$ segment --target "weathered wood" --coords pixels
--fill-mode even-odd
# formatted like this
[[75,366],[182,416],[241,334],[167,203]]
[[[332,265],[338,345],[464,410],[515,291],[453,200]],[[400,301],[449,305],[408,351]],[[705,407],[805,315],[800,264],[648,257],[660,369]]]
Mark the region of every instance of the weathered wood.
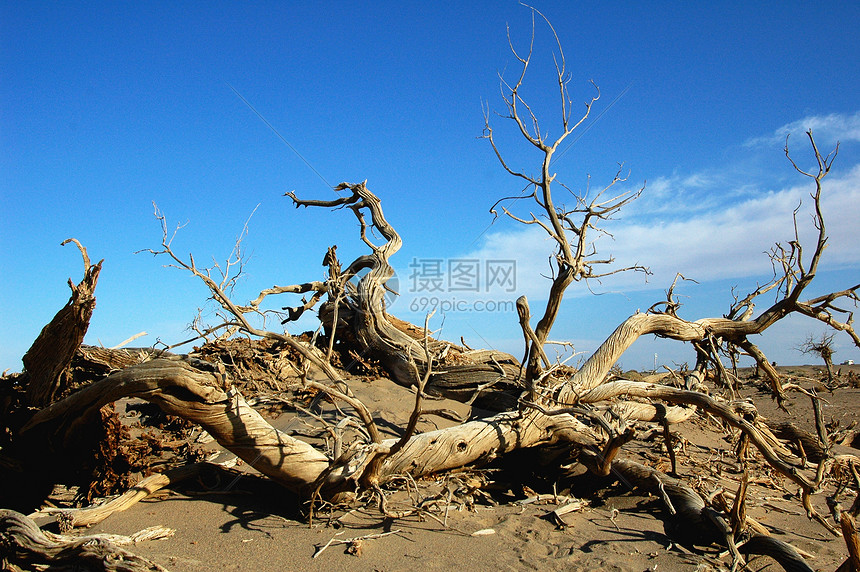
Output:
[[170,357],[171,353],[151,348],[108,348],[81,344],[74,359],[75,365],[79,364],[94,368],[102,368],[106,373],[141,363],[155,357]]
[[439,364],[436,371],[431,374],[427,389],[428,393],[435,393],[462,402],[473,403],[480,408],[494,411],[506,411],[516,408],[518,398],[523,389],[519,376],[521,369],[520,364],[505,352],[465,352],[456,356],[457,362]]
[[103,536],[87,536],[75,538],[58,535],[47,535],[30,519],[22,514],[10,510],[0,509],[0,545],[3,549],[0,560],[4,570],[31,570],[38,569],[125,572],[166,572],[165,568],[144,558],[135,555],[117,546]]
[[621,380],[602,384],[580,396],[579,403],[595,403],[605,401],[618,396],[625,396],[657,399],[676,404],[694,405],[724,420],[734,427],[744,432],[771,466],[800,486],[806,491],[811,491],[816,485],[794,467],[778,456],[768,438],[769,434],[762,431],[761,427],[740,416],[726,403],[705,394],[687,390],[683,390],[663,385]]
[[[481,404],[496,410],[511,409],[517,400],[503,393],[514,387],[523,389],[518,377],[520,367],[515,357],[502,352],[471,352],[464,348],[448,342],[428,339],[431,356],[449,355],[441,364],[429,363],[424,350],[424,339],[420,328],[389,315],[386,310],[386,284],[395,272],[388,259],[399,250],[402,244],[401,236],[386,219],[379,199],[363,183],[340,183],[335,191],[350,191],[351,195],[332,200],[302,200],[291,192],[287,194],[297,206],[334,208],[346,206],[352,210],[360,222],[360,237],[372,252],[355,259],[343,273],[346,277],[358,275],[359,270],[368,270],[348,292],[346,296],[330,301],[321,309],[320,316],[327,331],[341,332],[342,337],[358,347],[359,352],[367,353],[380,360],[392,379],[399,384],[408,387],[416,386],[428,368],[436,369],[427,386],[427,391],[465,402],[489,393],[499,393],[499,400],[489,396]],[[370,215],[370,225],[386,242],[376,245],[368,239],[366,213]]]
[[[703,498],[698,493],[678,479],[673,478],[651,467],[625,459],[618,459],[612,462],[612,473],[627,486],[643,489],[662,498],[670,514],[671,530],[681,538],[693,541],[697,544],[717,543],[728,546],[734,557],[739,558],[738,549],[734,544],[732,531],[725,519],[707,506]],[[740,548],[740,552],[747,554],[765,555],[774,559],[788,572],[812,572],[814,571],[791,545],[769,536],[755,535]]]
[[849,572],[860,572],[860,537],[858,533],[855,520],[847,510],[840,513],[840,521],[842,533],[849,553],[849,557],[840,569],[841,570],[847,564]]
[[119,371],[38,412],[21,431],[21,438],[57,433],[60,440],[59,445],[73,441],[77,430],[86,425],[103,406],[123,397],[139,397],[157,404],[166,413],[179,416],[200,425],[222,445],[262,473],[292,490],[299,490],[311,483],[329,466],[327,457],[309,445],[271,427],[259,413],[249,406],[238,392],[228,388],[221,374],[201,370],[180,359],[160,358]]
[[626,459],[617,459],[612,462],[612,474],[628,487],[645,490],[662,497],[671,515],[681,523],[679,530],[686,528],[686,534],[705,545],[712,543],[721,543],[725,540],[723,532],[705,512],[706,504],[700,495],[681,481],[651,467]]
[[382,474],[387,477],[407,473],[418,476],[464,466],[481,459],[488,460],[517,449],[567,442],[579,446],[597,446],[600,441],[599,437],[588,427],[571,415],[561,415],[547,416],[534,411],[524,415],[514,412],[501,413],[492,417],[473,421],[449,428],[416,435],[395,455],[387,459],[383,465]]
[[77,286],[69,278],[68,283],[72,293],[67,303],[42,330],[22,359],[25,368],[29,375],[27,390],[27,399],[30,405],[36,407],[44,407],[53,401],[61,385],[63,372],[67,369],[76,351],[81,344],[87,331],[96,302],[94,294],[103,260],[92,266],[85,248],[76,239],[69,239],[61,243],[75,242],[83,255],[85,269],[83,278]]
[[773,433],[775,435],[793,445],[799,443],[803,449],[803,453],[810,462],[817,463],[827,458],[828,454],[816,436],[788,421],[781,422],[768,422],[767,425]]
[[750,554],[768,556],[774,560],[787,572],[814,572],[814,570],[794,547],[787,543],[771,536],[756,534],[745,543],[738,548],[744,554]]
[[[361,477],[361,462],[348,458],[336,465],[309,444],[291,437],[275,429],[234,390],[228,388],[222,374],[197,369],[182,359],[160,358],[121,370],[81,390],[37,413],[21,431],[21,438],[41,438],[46,434],[59,434],[58,447],[73,441],[77,430],[86,425],[103,405],[124,397],[138,397],[155,403],[168,414],[177,415],[200,425],[222,445],[260,472],[293,491],[307,494],[322,481],[322,492],[338,492],[350,481]],[[385,460],[379,478],[383,481],[396,474],[407,472],[415,476],[451,469],[517,449],[565,441],[581,446],[597,446],[601,440],[591,429],[570,415],[549,416],[533,412],[522,415],[517,412],[508,412],[489,418],[415,436],[399,451]],[[394,445],[394,440],[380,443],[383,450]]]
[[31,516],[38,514],[45,514],[55,516],[60,526],[61,531],[66,531],[76,527],[89,527],[101,522],[114,513],[124,511],[158,490],[199,474],[201,468],[207,463],[196,463],[180,467],[151,475],[143,479],[136,485],[124,493],[107,502],[84,508],[49,508],[41,510]]

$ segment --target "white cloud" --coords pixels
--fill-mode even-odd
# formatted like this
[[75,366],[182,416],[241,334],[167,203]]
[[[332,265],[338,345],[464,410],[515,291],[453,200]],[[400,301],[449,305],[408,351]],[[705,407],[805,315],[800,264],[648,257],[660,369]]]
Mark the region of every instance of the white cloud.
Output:
[[[711,210],[689,218],[680,213],[673,217],[661,217],[649,225],[641,224],[622,225],[615,231],[616,243],[606,248],[620,260],[635,259],[648,262],[655,274],[654,281],[663,284],[677,272],[698,280],[705,280],[769,273],[769,262],[762,253],[769,250],[777,240],[784,243],[794,238],[792,212],[803,201],[798,217],[801,242],[809,247],[813,244],[815,230],[811,223],[812,200],[808,197],[809,185],[805,184],[743,200],[728,208]],[[843,178],[825,181],[824,213],[830,239],[825,261],[828,265],[860,263],[860,254],[855,247],[860,236],[856,223],[856,212],[846,206],[860,204],[860,165]]]
[[[793,211],[803,202],[797,216],[801,242],[811,249],[816,233],[811,220],[811,182],[802,181],[795,186],[771,192],[747,193],[747,197],[727,207],[710,206],[707,210],[686,211],[675,208],[656,213],[652,211],[647,219],[610,221],[605,227],[614,237],[601,236],[596,244],[601,258],[610,255],[616,259],[618,267],[642,264],[650,267],[654,274],[647,282],[640,273],[626,273],[604,279],[604,285],[594,285],[595,290],[637,290],[667,287],[678,271],[688,278],[702,281],[770,274],[771,266],[765,253],[777,242],[785,244],[794,238]],[[545,299],[549,281],[539,277],[550,273],[548,258],[553,251],[553,243],[542,229],[533,225],[509,231],[488,234],[481,248],[463,256],[482,260],[512,258],[517,260],[518,292],[535,299]],[[822,266],[826,268],[860,263],[860,227],[857,223],[857,207],[860,203],[860,165],[856,165],[842,177],[830,176],[824,182],[823,208],[829,240]],[[673,192],[673,181],[666,178],[657,192],[668,201]],[[570,294],[585,293],[582,288]],[[684,184],[679,177],[674,183]]]
[[702,192],[708,189],[720,188],[724,183],[725,177],[712,174],[700,173],[683,176],[676,173],[669,176],[659,177],[653,181],[648,183],[643,194],[622,216],[651,216],[658,213],[683,212],[697,212],[712,208],[724,198],[723,194]]
[[780,144],[784,143],[787,134],[791,134],[796,138],[811,129],[816,138],[817,142],[823,145],[832,145],[836,142],[860,141],[860,111],[853,114],[840,114],[834,113],[823,116],[811,116],[786,124],[774,131],[772,135],[750,139],[744,145],[750,147],[764,145]]

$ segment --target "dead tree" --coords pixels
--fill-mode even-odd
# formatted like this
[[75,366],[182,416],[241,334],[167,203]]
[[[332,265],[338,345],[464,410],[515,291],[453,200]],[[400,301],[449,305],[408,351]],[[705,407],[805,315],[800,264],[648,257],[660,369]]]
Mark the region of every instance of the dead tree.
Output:
[[22,359],[29,376],[27,388],[27,400],[33,407],[43,407],[51,403],[61,387],[64,373],[84,338],[96,303],[94,294],[103,260],[92,266],[86,249],[74,238],[63,241],[62,245],[72,242],[76,244],[81,252],[84,264],[84,276],[78,284],[68,280],[72,295],[67,303],[44,328]]
[[[566,63],[558,36],[550,23],[538,11],[533,10],[531,42],[525,54],[520,54],[508,35],[509,48],[521,67],[520,74],[512,84],[501,77],[503,96],[508,112],[505,118],[514,122],[519,132],[529,145],[537,149],[542,158],[537,176],[507,164],[498,146],[489,119],[489,110],[485,111],[484,135],[505,171],[526,184],[524,191],[531,189],[529,194],[506,198],[529,199],[537,206],[540,217],[530,213],[530,218],[522,218],[501,207],[506,215],[523,224],[541,226],[554,242],[555,251],[551,259],[553,274],[548,299],[542,315],[533,330],[524,323],[527,348],[525,383],[531,386],[538,380],[543,369],[551,366],[545,359],[543,348],[558,315],[565,290],[575,281],[595,279],[630,270],[648,272],[647,268],[637,264],[629,267],[601,272],[596,268],[613,263],[613,259],[598,259],[590,236],[605,233],[597,225],[610,218],[626,205],[640,196],[644,188],[634,191],[623,191],[615,195],[611,194],[617,185],[626,181],[620,168],[611,182],[590,199],[586,196],[575,196],[574,206],[556,205],[552,192],[556,176],[550,169],[555,154],[561,145],[588,117],[593,105],[599,98],[599,88],[594,84],[596,92],[585,105],[585,112],[575,121],[568,86],[571,78],[566,69]],[[558,51],[558,56],[555,60],[560,103],[560,134],[552,141],[548,140],[535,113],[520,93],[533,53],[535,32],[534,19],[536,13],[544,19],[552,32]],[[495,202],[491,209],[492,213],[505,199]],[[527,301],[522,298],[519,305],[527,307]]]
[[[227,294],[241,260],[238,248],[220,275],[174,253],[165,217],[156,210],[163,232],[161,248],[150,250],[202,282],[221,309],[222,322],[201,331],[206,334],[237,335],[267,339],[295,352],[303,389],[322,392],[352,410],[365,436],[331,457],[308,443],[275,430],[237,391],[223,365],[204,362],[192,356],[149,356],[149,360],[120,369],[35,413],[15,435],[19,448],[38,443],[58,451],[76,438],[105,405],[126,397],[139,397],[203,427],[221,444],[263,474],[308,499],[336,498],[362,489],[382,494],[379,486],[398,475],[426,475],[483,461],[521,449],[557,445],[596,474],[610,474],[620,449],[634,437],[633,420],[678,424],[700,410],[720,419],[738,431],[773,469],[800,487],[806,513],[832,530],[836,529],[813,509],[810,497],[823,480],[826,458],[813,471],[770,431],[751,404],[705,394],[690,384],[682,389],[656,383],[609,378],[610,370],[634,340],[647,333],[692,344],[712,362],[727,343],[752,355],[769,376],[774,395],[781,397],[785,390],[761,351],[749,340],[792,312],[809,315],[845,332],[860,346],[849,312],[836,303],[856,302],[859,285],[804,301],[800,298],[815,276],[827,239],[821,207],[822,180],[829,172],[836,154],[821,156],[810,131],[808,135],[819,171],[804,174],[815,181],[813,223],[819,232],[808,263],[798,237],[770,253],[778,272],[771,283],[735,302],[726,316],[688,320],[680,317],[672,286],[666,299],[624,321],[573,375],[561,375],[559,364],[548,361],[545,349],[554,322],[563,317],[562,296],[570,284],[628,270],[646,271],[638,264],[622,269],[597,270],[614,260],[599,258],[590,239],[610,217],[639,196],[643,189],[612,194],[615,186],[625,181],[620,172],[594,197],[576,197],[574,206],[562,206],[553,195],[557,178],[549,166],[559,145],[585,120],[597,96],[591,98],[581,119],[572,122],[565,60],[553,28],[558,50],[556,69],[561,101],[561,136],[551,143],[540,129],[538,119],[519,93],[532,57],[532,47],[523,55],[509,45],[522,70],[514,83],[505,83],[508,116],[528,143],[543,153],[538,176],[509,166],[497,146],[487,114],[484,133],[505,171],[524,182],[538,213],[526,217],[503,211],[514,220],[543,228],[554,242],[553,273],[547,304],[533,329],[527,300],[518,300],[518,316],[526,344],[524,364],[506,353],[478,351],[430,337],[427,323],[423,329],[389,316],[385,304],[386,285],[393,272],[389,260],[401,247],[400,236],[384,217],[380,199],[364,183],[343,183],[334,189],[343,194],[333,200],[307,200],[288,194],[296,207],[349,208],[360,223],[360,237],[370,252],[342,266],[331,247],[325,257],[327,280],[268,288],[243,306]],[[368,408],[352,394],[344,374],[329,362],[331,352],[309,341],[257,325],[252,316],[267,315],[263,305],[272,295],[312,293],[311,297],[288,309],[286,319],[319,305],[320,321],[330,336],[361,354],[375,356],[398,383],[416,389],[415,405],[403,438],[383,439]],[[477,396],[508,395],[507,407],[495,415],[420,434],[415,431],[417,417],[435,413],[424,409],[423,398],[433,391],[473,401]],[[779,292],[775,302],[754,317],[754,301],[768,291]],[[703,374],[708,361],[701,358],[696,374]]]
[[[358,418],[366,425],[370,442],[333,461],[307,444],[276,432],[230,389],[230,381],[222,370],[205,363],[180,357],[155,359],[123,369],[37,413],[21,431],[22,439],[52,437],[58,448],[75,439],[75,434],[105,404],[133,395],[155,402],[165,410],[201,424],[226,447],[264,473],[296,491],[323,490],[333,494],[361,481],[371,457],[386,456],[373,480],[404,472],[419,475],[449,469],[517,449],[562,441],[594,453],[595,459],[609,459],[623,442],[624,420],[669,418],[675,422],[689,417],[689,410],[660,410],[652,405],[629,401],[634,397],[681,406],[695,406],[721,418],[743,431],[774,467],[810,494],[816,483],[787,461],[763,429],[735,412],[732,404],[694,391],[634,381],[605,382],[608,371],[631,343],[642,334],[652,333],[683,341],[702,341],[710,334],[734,339],[761,330],[788,312],[782,300],[753,321],[711,318],[690,322],[664,311],[631,315],[598,349],[571,378],[556,378],[551,365],[541,372],[540,386],[533,394],[535,401],[524,400],[525,407],[443,430],[414,436],[389,455],[393,443],[382,440],[366,407],[351,395],[340,374],[326,362],[321,351],[288,335],[257,329],[244,316],[259,306],[256,301],[244,306],[233,303],[206,271],[173,255],[166,232],[162,253],[173,257],[174,262],[203,281],[231,318],[222,325],[236,327],[247,334],[271,338],[300,349],[299,355],[329,379],[329,384],[307,378],[306,387],[324,391],[356,410]],[[420,371],[426,374],[444,351],[455,346],[418,335],[419,329],[394,329],[399,346],[372,345],[389,340],[374,328],[393,327],[380,302],[385,276],[384,270],[359,283],[356,309],[374,310],[352,318],[355,339],[365,339],[369,349],[398,358],[391,374],[410,375],[413,383],[421,383]],[[358,211],[373,198],[378,221],[382,220],[378,199],[362,184],[341,186],[350,189]],[[612,404],[623,424],[612,428],[589,411],[596,404]],[[299,288],[289,287],[276,290],[295,293]]]
[[[407,387],[417,386],[418,382],[427,371],[433,369],[425,390],[463,401],[479,401],[486,407],[497,410],[511,407],[516,401],[516,390],[521,388],[517,358],[503,352],[482,350],[477,351],[445,341],[429,340],[430,352],[424,350],[424,338],[421,329],[388,315],[385,300],[388,280],[395,274],[389,260],[403,245],[400,236],[385,218],[379,198],[369,191],[365,181],[357,184],[341,183],[334,191],[351,193],[334,200],[302,200],[292,192],[287,194],[296,207],[349,208],[359,221],[361,239],[371,252],[358,258],[340,271],[338,262],[337,287],[341,295],[329,297],[320,309],[320,318],[327,330],[336,334],[362,354],[368,354],[381,360],[392,379]],[[382,244],[376,245],[368,236],[371,229],[386,241]],[[330,264],[337,263],[330,250],[326,259]],[[332,288],[331,280],[327,288]]]
[[163,529],[146,530],[129,537],[122,537],[115,535],[96,535],[80,537],[69,537],[42,531],[26,515],[0,508],[0,541],[3,547],[0,562],[5,570],[15,571],[30,570],[69,570],[119,572],[167,572],[161,566],[121,548],[121,544],[131,544],[149,538],[157,538],[167,532]]
[[832,385],[834,380],[832,357],[836,353],[833,347],[833,341],[835,334],[825,332],[818,338],[811,334],[796,348],[804,354],[812,354],[818,356],[824,361],[827,373],[827,381],[828,385]]
[[[503,208],[504,213],[520,223],[540,226],[555,243],[552,281],[544,314],[533,330],[529,322],[529,309],[523,297],[517,303],[527,349],[526,382],[530,405],[544,411],[552,407],[566,412],[617,397],[644,397],[674,404],[693,404],[716,415],[742,431],[773,467],[800,486],[807,514],[825,524],[808,501],[822,477],[803,476],[769,446],[767,432],[718,401],[704,400],[701,393],[627,381],[607,381],[607,374],[627,348],[642,335],[651,334],[693,344],[697,351],[696,375],[703,376],[710,362],[727,378],[719,354],[724,346],[730,353],[739,348],[752,357],[768,376],[774,396],[782,402],[785,392],[778,375],[761,350],[749,340],[792,312],[809,315],[847,333],[860,348],[860,341],[852,326],[853,313],[835,304],[837,300],[856,303],[859,285],[804,301],[801,297],[814,278],[828,239],[821,207],[822,181],[829,173],[839,148],[824,157],[819,151],[811,132],[807,133],[818,169],[809,173],[799,168],[785,147],[786,156],[798,172],[814,181],[813,204],[813,224],[819,233],[810,258],[805,260],[795,212],[795,237],[785,246],[777,244],[770,254],[775,271],[773,280],[733,304],[726,316],[689,321],[678,316],[679,304],[672,294],[675,284],[667,291],[667,299],[652,306],[646,313],[637,313],[621,324],[571,378],[556,379],[543,347],[558,314],[565,289],[572,281],[599,277],[626,270],[648,270],[638,265],[602,273],[593,271],[595,265],[612,263],[613,259],[601,259],[588,241],[589,232],[603,232],[597,225],[639,196],[643,189],[603,197],[623,179],[618,172],[611,182],[593,197],[575,195],[576,207],[556,206],[551,187],[557,176],[549,170],[553,154],[563,140],[587,118],[599,92],[586,103],[586,110],[577,122],[572,121],[564,54],[554,28],[536,9],[531,11],[546,22],[556,41],[557,51],[554,56],[560,100],[560,134],[555,141],[548,141],[532,108],[523,98],[520,92],[533,55],[534,34],[527,50],[520,54],[508,37],[511,51],[521,67],[516,82],[501,81],[507,113],[504,117],[514,123],[525,142],[541,151],[542,159],[538,177],[509,165],[498,146],[486,111],[484,135],[505,171],[525,183],[530,193],[516,198],[532,199],[539,215],[518,216]],[[624,421],[608,432],[602,459],[614,454],[613,447],[621,446],[626,429]],[[754,318],[756,298],[772,290],[779,292],[774,303]],[[607,470],[603,462],[596,472]]]

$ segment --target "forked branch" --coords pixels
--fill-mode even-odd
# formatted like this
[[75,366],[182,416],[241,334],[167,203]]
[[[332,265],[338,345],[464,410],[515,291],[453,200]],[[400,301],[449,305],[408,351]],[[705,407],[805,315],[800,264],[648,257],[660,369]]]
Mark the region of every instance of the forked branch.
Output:
[[[558,313],[565,290],[574,281],[594,279],[629,270],[648,272],[646,268],[637,264],[629,267],[601,272],[595,270],[595,266],[613,263],[614,259],[598,259],[589,231],[604,232],[598,225],[609,219],[623,207],[640,196],[643,189],[623,192],[610,198],[603,198],[615,185],[626,181],[619,169],[612,181],[592,198],[574,195],[575,206],[557,205],[551,189],[557,175],[549,170],[557,148],[588,118],[593,105],[601,95],[599,91],[585,103],[585,111],[577,121],[572,121],[568,85],[571,79],[566,67],[566,60],[556,30],[544,15],[534,8],[528,7],[532,12],[532,39],[525,54],[518,53],[508,33],[509,48],[520,65],[520,75],[512,85],[501,79],[502,95],[508,112],[505,117],[514,122],[522,136],[541,153],[539,175],[530,175],[509,165],[499,147],[489,120],[489,109],[484,112],[485,125],[482,138],[487,139],[495,155],[504,169],[510,174],[526,181],[533,191],[524,197],[533,201],[540,216],[530,213],[530,218],[521,217],[502,207],[507,216],[523,224],[536,224],[545,230],[555,243],[555,252],[552,259],[553,277],[547,304],[533,332],[536,340],[530,346],[525,376],[526,383],[531,383],[541,375],[540,357]],[[520,94],[533,54],[535,16],[540,16],[550,29],[556,44],[554,59],[557,81],[561,102],[561,133],[551,141],[540,129],[537,116]],[[524,119],[523,108],[528,117]]]

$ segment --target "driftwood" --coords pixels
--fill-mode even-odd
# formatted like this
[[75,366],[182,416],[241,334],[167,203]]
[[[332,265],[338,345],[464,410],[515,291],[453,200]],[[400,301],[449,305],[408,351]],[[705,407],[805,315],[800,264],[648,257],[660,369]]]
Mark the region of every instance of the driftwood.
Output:
[[144,362],[155,357],[169,357],[171,353],[151,348],[107,348],[82,344],[78,349],[76,362],[80,362],[90,369],[100,369],[105,374]]
[[0,509],[0,545],[3,549],[0,560],[4,570],[20,571],[31,570],[77,570],[115,572],[167,572],[164,568],[148,560],[133,554],[121,548],[106,535],[75,537],[68,537],[43,532],[32,520],[22,514],[10,510]]
[[167,471],[163,473],[156,473],[143,479],[133,487],[117,497],[107,502],[84,508],[49,508],[41,510],[34,514],[43,514],[55,516],[62,532],[66,532],[76,527],[89,527],[99,523],[115,513],[124,511],[157,491],[198,474],[204,463],[196,463]]
[[848,549],[849,555],[848,559],[840,566],[837,572],[860,572],[860,537],[858,533],[855,520],[849,512],[842,511],[840,517],[842,533]]

